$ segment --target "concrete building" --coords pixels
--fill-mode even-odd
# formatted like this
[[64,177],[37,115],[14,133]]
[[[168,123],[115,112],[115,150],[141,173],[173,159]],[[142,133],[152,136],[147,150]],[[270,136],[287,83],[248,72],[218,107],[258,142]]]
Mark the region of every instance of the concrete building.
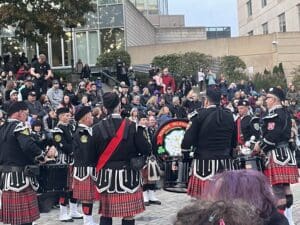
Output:
[[86,14],[86,23],[83,27],[79,25],[75,28],[65,28],[66,38],[51,38],[50,35],[46,36],[43,44],[30,43],[27,39],[22,44],[15,39],[13,30],[3,31],[0,34],[0,55],[9,53],[14,54],[19,54],[24,51],[30,60],[35,55],[42,53],[47,54],[49,63],[52,67],[61,68],[66,68],[71,67],[73,61],[75,64],[79,59],[92,66],[96,64],[98,55],[117,49],[126,49],[136,46],[161,44],[162,43],[172,43],[230,37],[231,33],[230,27],[185,27],[184,19],[184,15],[168,15],[168,0],[90,0],[96,5],[96,11]]
[[241,36],[247,36],[273,33],[278,32],[291,32],[300,31],[300,0],[238,0],[238,12],[239,34]]
[[246,63],[249,73],[263,72],[266,67],[269,71],[276,65],[283,62],[283,67],[288,80],[290,81],[293,76],[292,72],[296,67],[300,65],[300,32],[285,32],[283,33],[276,33],[265,35],[245,36],[241,37],[218,39],[202,40],[177,43],[159,44],[144,46],[129,47],[128,52],[130,53],[133,64],[146,64],[151,63],[153,58],[160,55],[176,53],[184,53],[194,51],[210,55],[214,57],[219,57],[232,55],[239,56]]

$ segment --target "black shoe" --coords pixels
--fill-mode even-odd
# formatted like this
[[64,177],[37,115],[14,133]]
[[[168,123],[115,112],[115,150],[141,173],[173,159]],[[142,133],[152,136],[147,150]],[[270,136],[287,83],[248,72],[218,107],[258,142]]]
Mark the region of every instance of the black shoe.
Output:
[[157,205],[161,205],[161,201],[155,200],[157,201],[151,201],[150,199],[149,203],[152,204]]
[[150,206],[150,203],[148,202],[144,202],[145,207],[146,206]]
[[72,219],[69,219],[65,220],[60,220],[60,222],[74,222],[74,220]]

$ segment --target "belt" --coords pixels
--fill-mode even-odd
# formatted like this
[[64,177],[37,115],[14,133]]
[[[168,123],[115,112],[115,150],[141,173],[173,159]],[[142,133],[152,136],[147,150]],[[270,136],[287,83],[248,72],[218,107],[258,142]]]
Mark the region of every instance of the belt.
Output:
[[106,168],[121,169],[123,169],[129,166],[130,165],[129,162],[125,161],[109,161],[111,162],[107,162],[107,164],[103,167]]
[[278,148],[287,147],[289,146],[288,142],[279,142],[276,147]]
[[23,172],[25,168],[24,167],[10,166],[0,166],[0,172]]

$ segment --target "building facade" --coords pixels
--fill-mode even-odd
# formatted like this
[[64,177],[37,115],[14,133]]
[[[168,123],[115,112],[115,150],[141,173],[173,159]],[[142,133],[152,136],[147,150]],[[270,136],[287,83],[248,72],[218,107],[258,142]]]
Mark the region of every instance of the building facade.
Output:
[[203,27],[185,27],[183,15],[168,15],[168,0],[91,0],[96,7],[95,12],[88,13],[86,16],[86,24],[82,27],[79,23],[76,28],[65,28],[66,36],[63,38],[53,38],[49,35],[45,37],[43,44],[32,43],[26,40],[22,42],[17,41],[14,37],[14,33],[12,29],[4,30],[0,33],[0,55],[9,54],[19,54],[24,51],[30,61],[34,55],[44,54],[48,56],[48,61],[52,67],[59,68],[70,68],[79,60],[92,66],[96,64],[98,55],[114,50],[121,49],[127,50],[129,47],[160,44],[161,43],[170,43],[219,38],[230,37],[231,33],[230,27],[211,28]]
[[238,0],[238,12],[239,34],[241,36],[246,36],[266,34],[278,32],[293,32],[300,31],[300,0]]

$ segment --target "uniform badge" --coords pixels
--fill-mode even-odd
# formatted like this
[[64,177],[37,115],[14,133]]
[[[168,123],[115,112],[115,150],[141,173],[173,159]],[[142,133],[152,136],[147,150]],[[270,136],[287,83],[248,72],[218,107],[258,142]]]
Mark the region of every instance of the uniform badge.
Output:
[[85,135],[83,135],[80,137],[80,141],[83,143],[87,143],[88,139],[89,138]]
[[24,135],[28,136],[30,133],[28,128],[25,129],[20,132],[20,133]]
[[56,142],[58,143],[61,142],[62,138],[61,135],[58,134],[54,136],[55,143]]
[[275,126],[275,122],[269,122],[268,125],[267,129],[270,130],[274,130]]

